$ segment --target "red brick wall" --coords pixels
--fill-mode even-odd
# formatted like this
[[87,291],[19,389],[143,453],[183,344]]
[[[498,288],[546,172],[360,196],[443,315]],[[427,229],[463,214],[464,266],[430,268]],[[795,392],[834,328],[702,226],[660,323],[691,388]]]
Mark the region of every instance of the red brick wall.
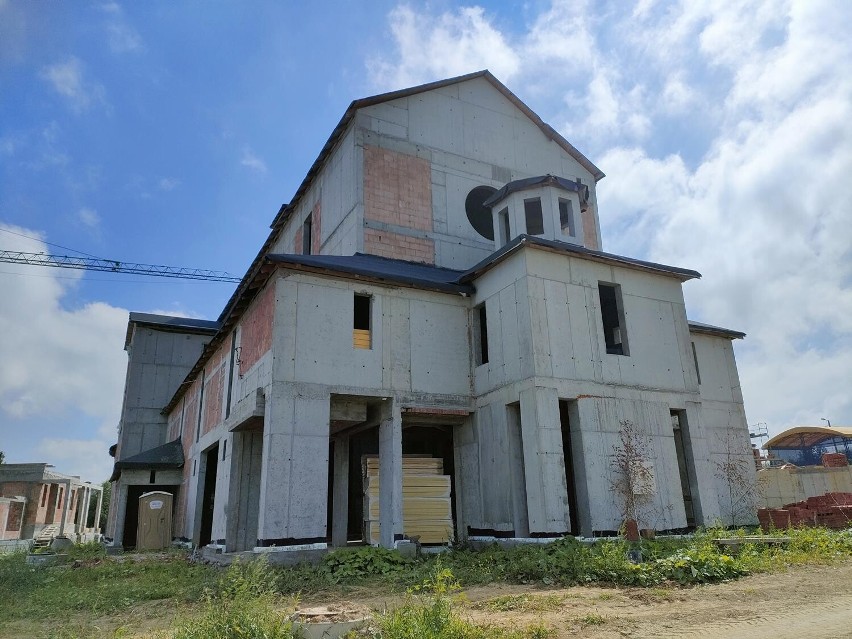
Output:
[[[21,502],[11,502],[8,507],[8,517],[6,529],[6,539],[16,539],[20,538],[23,520],[23,514],[25,510],[25,504]],[[0,515],[0,521],[2,521],[2,515]]]
[[[371,146],[364,146],[364,212],[365,220],[381,222],[418,231],[433,231],[431,189],[431,166],[429,161],[413,156]],[[365,229],[364,249],[367,253],[420,262],[434,263],[434,242],[428,239],[396,233],[379,232]]]
[[397,259],[434,264],[434,242],[430,239],[413,237],[405,235],[372,229],[364,229],[364,253]]
[[295,235],[293,251],[294,254],[302,254],[303,250],[303,228],[301,224],[300,224],[296,231]]
[[275,289],[274,281],[270,281],[262,292],[257,296],[248,310],[244,315],[240,323],[241,330],[240,343],[240,362],[239,373],[245,373],[270,349],[272,341],[272,329],[275,297],[274,293]]
[[204,405],[203,409],[202,434],[208,433],[223,421],[222,407],[224,390],[224,384],[229,348],[223,345],[211,359],[208,365],[208,372],[205,378]]

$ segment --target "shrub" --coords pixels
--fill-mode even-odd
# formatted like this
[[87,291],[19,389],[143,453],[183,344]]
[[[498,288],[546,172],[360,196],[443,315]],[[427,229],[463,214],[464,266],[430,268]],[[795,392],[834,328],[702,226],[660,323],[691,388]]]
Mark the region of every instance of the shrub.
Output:
[[334,584],[378,575],[388,575],[400,572],[415,562],[411,559],[405,558],[399,552],[379,547],[372,547],[368,546],[356,549],[345,549],[332,552],[325,556],[322,562],[322,567],[330,576]]

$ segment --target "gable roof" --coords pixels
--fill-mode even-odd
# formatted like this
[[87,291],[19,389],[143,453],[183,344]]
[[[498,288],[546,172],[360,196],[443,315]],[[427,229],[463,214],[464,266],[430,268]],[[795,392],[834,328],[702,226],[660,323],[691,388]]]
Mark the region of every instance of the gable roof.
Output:
[[490,83],[532,121],[548,139],[560,146],[582,166],[591,173],[596,182],[606,175],[551,126],[546,123],[487,69],[455,77],[399,90],[370,96],[352,101],[320,152],[288,205],[282,206],[270,227],[275,228],[283,222],[309,188],[314,178],[321,170],[332,151],[359,109],[411,96],[482,77]]

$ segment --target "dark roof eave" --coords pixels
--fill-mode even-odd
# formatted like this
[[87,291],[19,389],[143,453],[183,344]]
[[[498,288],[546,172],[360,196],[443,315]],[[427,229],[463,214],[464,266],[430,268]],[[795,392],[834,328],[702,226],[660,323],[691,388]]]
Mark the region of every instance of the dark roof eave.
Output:
[[688,320],[689,329],[691,333],[696,333],[703,334],[731,339],[742,339],[746,337],[746,333],[725,328]]
[[492,268],[497,264],[522,247],[528,246],[532,248],[566,254],[570,254],[581,258],[617,266],[650,272],[675,278],[684,281],[701,278],[701,274],[697,271],[651,262],[621,256],[591,249],[578,245],[522,234],[496,252],[467,271],[460,279],[462,283],[471,282]]
[[445,293],[453,293],[467,295],[475,294],[475,289],[472,285],[449,282],[444,283],[413,276],[405,276],[389,273],[384,273],[369,269],[360,269],[356,267],[350,267],[310,264],[300,260],[301,255],[268,255],[268,261],[286,266],[288,269],[313,273],[349,277],[355,279],[374,282],[435,291]]
[[219,327],[219,323],[215,321],[136,312],[130,312],[129,316],[124,347],[126,351],[129,346],[133,331],[132,329],[134,325],[151,327],[162,331],[214,335]]

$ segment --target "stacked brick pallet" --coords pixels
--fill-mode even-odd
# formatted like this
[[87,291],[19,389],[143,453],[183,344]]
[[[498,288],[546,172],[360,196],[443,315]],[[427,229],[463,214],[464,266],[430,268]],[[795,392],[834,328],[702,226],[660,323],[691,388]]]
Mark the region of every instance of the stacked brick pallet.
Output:
[[758,517],[762,530],[767,533],[770,529],[785,529],[790,527],[819,526],[834,529],[841,529],[852,527],[852,493],[833,492],[818,496],[809,498],[803,501],[787,504],[783,508],[765,509],[758,509]]

